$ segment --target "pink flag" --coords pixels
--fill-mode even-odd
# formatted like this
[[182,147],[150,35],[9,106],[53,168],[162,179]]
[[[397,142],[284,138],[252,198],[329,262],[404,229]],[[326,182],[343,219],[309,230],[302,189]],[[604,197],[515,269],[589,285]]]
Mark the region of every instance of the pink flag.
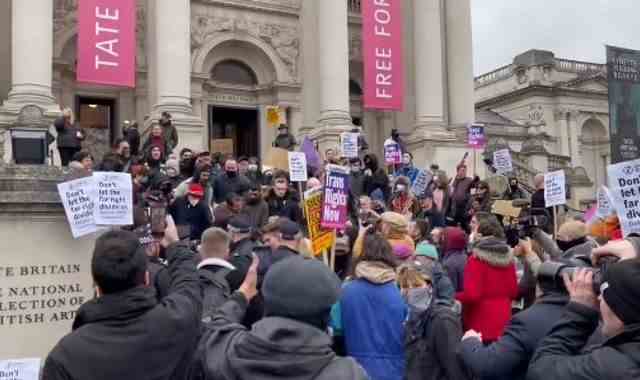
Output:
[[366,109],[403,110],[404,93],[403,40],[403,23],[402,0],[362,0],[362,16],[363,24],[362,28],[364,68],[364,105]]
[[78,14],[79,23],[78,32],[78,48],[77,81],[79,82],[128,87],[135,87],[135,74],[136,40],[135,36],[136,16],[136,9],[135,0],[80,0]]

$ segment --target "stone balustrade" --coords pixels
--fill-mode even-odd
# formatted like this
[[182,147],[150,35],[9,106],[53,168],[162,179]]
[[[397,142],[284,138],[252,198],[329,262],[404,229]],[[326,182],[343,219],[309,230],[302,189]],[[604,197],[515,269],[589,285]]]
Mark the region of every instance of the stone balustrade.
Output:
[[509,78],[513,75],[513,64],[508,65],[504,66],[490,72],[482,75],[475,78],[475,86],[476,88],[488,85],[496,82],[502,80]]
[[554,60],[555,68],[556,70],[564,72],[576,73],[579,74],[597,72],[606,72],[606,64],[599,64],[587,62],[557,58]]

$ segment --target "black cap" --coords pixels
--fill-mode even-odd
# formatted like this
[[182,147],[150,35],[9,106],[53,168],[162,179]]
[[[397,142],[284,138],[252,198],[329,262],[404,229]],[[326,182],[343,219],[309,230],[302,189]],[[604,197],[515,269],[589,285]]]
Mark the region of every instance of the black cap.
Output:
[[252,228],[251,224],[247,217],[243,215],[238,215],[233,217],[229,220],[227,228],[229,232],[234,233],[250,233]]
[[300,232],[299,225],[288,219],[280,220],[280,228],[279,228],[281,235],[281,239],[291,241],[296,240],[296,238]]
[[625,260],[610,265],[605,272],[603,276],[603,282],[601,286],[601,293],[608,306],[625,325],[630,325],[640,323],[640,261],[636,260]]

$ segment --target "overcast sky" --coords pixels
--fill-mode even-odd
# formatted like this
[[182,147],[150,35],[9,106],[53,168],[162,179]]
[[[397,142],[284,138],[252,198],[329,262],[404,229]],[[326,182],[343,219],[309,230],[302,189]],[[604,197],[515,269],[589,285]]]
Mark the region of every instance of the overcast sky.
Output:
[[554,51],[556,57],[605,63],[605,44],[640,49],[640,1],[636,0],[471,0],[472,6],[474,49],[474,68],[476,75],[488,72],[510,63],[516,55],[531,49],[541,49]]

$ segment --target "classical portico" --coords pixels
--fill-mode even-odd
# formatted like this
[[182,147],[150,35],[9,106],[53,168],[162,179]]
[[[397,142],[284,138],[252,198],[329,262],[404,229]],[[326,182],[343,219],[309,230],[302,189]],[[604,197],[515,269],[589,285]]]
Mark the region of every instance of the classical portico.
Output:
[[[283,118],[298,137],[309,135],[323,148],[336,146],[339,132],[351,129],[354,123],[362,126],[374,153],[381,154],[382,144],[393,128],[399,129],[413,151],[419,164],[438,160],[446,170],[463,155],[464,142],[457,139],[453,129],[473,121],[473,83],[469,1],[415,0],[404,2],[405,107],[398,113],[363,109],[362,102],[363,81],[361,0],[333,0],[311,1],[289,0],[185,0],[159,1],[137,0],[137,81],[134,89],[89,85],[76,82],[77,32],[77,0],[33,0],[38,6],[27,5],[27,1],[11,0],[11,16],[6,19],[12,26],[12,59],[11,89],[3,103],[0,124],[9,127],[25,105],[37,105],[50,122],[61,107],[72,107],[84,128],[89,128],[90,142],[87,147],[99,157],[106,151],[110,142],[121,134],[121,125],[125,120],[138,121],[143,132],[156,122],[163,111],[171,112],[180,135],[180,145],[209,150],[212,139],[234,138],[237,152],[265,155],[276,133],[266,122],[266,107],[277,105],[283,110]],[[105,121],[101,123],[92,115],[98,109]],[[11,157],[7,149],[5,162]]]

